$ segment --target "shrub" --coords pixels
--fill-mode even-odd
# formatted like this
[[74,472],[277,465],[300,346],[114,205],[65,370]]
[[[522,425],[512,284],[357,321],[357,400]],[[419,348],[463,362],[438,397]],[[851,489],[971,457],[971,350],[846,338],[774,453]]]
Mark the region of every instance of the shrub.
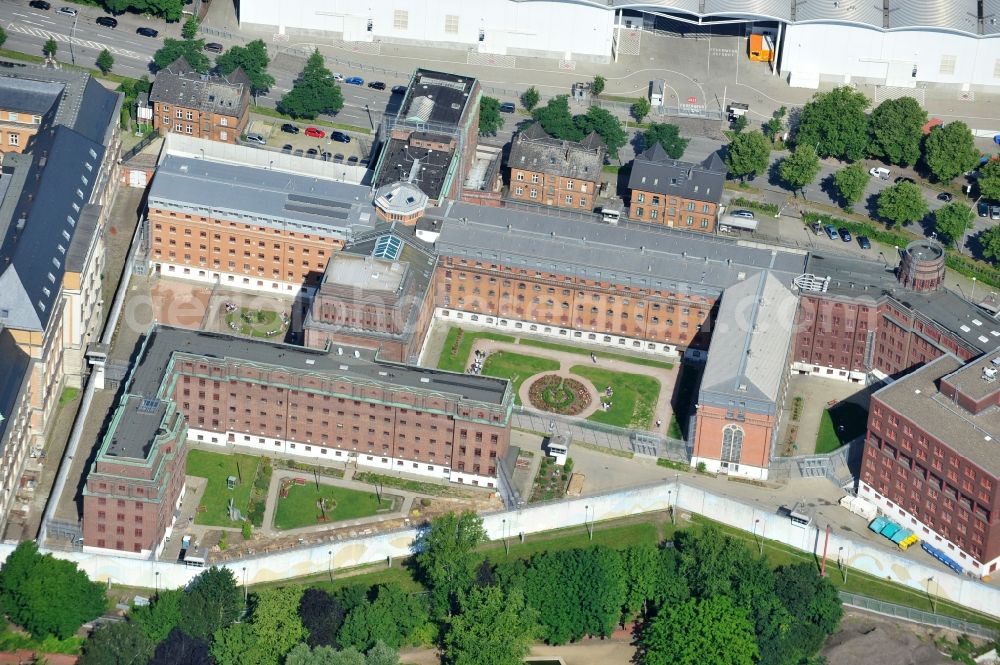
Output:
[[780,210],[779,206],[771,203],[754,201],[741,197],[737,197],[730,202],[731,207],[743,207],[748,208],[774,216],[778,215]]

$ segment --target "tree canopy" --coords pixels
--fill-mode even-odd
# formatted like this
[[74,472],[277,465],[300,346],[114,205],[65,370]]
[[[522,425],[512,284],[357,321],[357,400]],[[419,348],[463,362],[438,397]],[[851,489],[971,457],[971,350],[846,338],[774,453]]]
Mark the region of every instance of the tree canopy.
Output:
[[979,233],[978,238],[984,257],[996,261],[1000,260],[1000,226],[993,226]]
[[473,512],[464,512],[460,514],[449,513],[433,520],[429,526],[421,531],[415,543],[415,562],[420,576],[431,590],[430,598],[433,615],[439,617],[449,614],[456,596],[470,587],[473,581],[472,572],[475,548],[487,539],[481,518]]
[[902,182],[884,189],[879,195],[877,201],[877,209],[880,216],[891,222],[894,227],[919,221],[925,217],[928,211],[928,206],[923,197],[920,187],[913,183],[907,182]]
[[974,137],[966,124],[960,121],[954,121],[942,126],[934,127],[924,139],[924,160],[931,173],[940,181],[947,182],[967,171],[974,169],[979,164],[979,151],[975,146]]
[[154,53],[153,61],[157,70],[165,69],[177,60],[183,57],[194,70],[200,73],[207,73],[210,68],[210,61],[203,51],[205,43],[202,39],[179,40],[166,37],[161,48]]
[[114,64],[114,60],[113,56],[108,49],[103,49],[96,59],[95,64],[102,73],[107,74],[112,70]]
[[530,112],[536,107],[540,100],[540,94],[535,86],[530,86],[521,96],[521,102],[524,108]]
[[536,108],[533,112],[533,116],[550,136],[560,139],[577,142],[582,140],[592,131],[597,133],[605,142],[609,156],[616,157],[619,148],[626,144],[628,137],[619,120],[608,111],[596,106],[589,107],[586,114],[573,116],[569,108],[567,96],[561,95],[549,100],[545,106]]
[[104,625],[94,631],[85,643],[83,652],[78,665],[132,665],[148,663],[152,657],[155,643],[147,637],[139,627],[130,622],[112,622]]
[[376,587],[374,601],[365,600],[354,607],[348,612],[337,635],[337,642],[342,647],[354,647],[361,651],[369,651],[380,641],[392,648],[397,648],[403,645],[412,634],[428,622],[428,614],[424,601],[420,598],[406,593],[398,585],[389,584]]
[[681,137],[679,127],[668,123],[651,123],[642,135],[642,142],[643,150],[647,149],[658,143],[672,159],[678,159],[682,157],[690,139]]
[[860,201],[866,190],[870,177],[862,163],[854,163],[837,171],[833,176],[833,183],[839,195],[848,208]]
[[179,627],[193,637],[207,638],[220,629],[229,625],[239,618],[243,610],[243,599],[231,569],[212,566],[200,574],[191,582],[183,599]]
[[459,601],[460,611],[450,619],[444,641],[445,649],[445,661],[450,665],[521,665],[534,637],[536,612],[526,604],[523,593],[516,588],[507,593],[497,586],[474,587]]
[[208,643],[203,640],[192,637],[181,630],[174,628],[164,640],[157,645],[150,665],[174,665],[181,662],[187,665],[215,665],[211,657]]
[[901,97],[887,100],[874,109],[870,117],[871,137],[869,152],[872,156],[883,158],[887,163],[908,166],[916,164],[921,155],[922,128],[927,121],[927,113],[913,97]]
[[494,136],[503,125],[503,118],[499,110],[500,104],[499,100],[488,96],[482,96],[480,100],[479,119],[479,132],[484,135],[490,136]]
[[0,604],[12,622],[20,626],[37,638],[43,638],[49,635],[62,639],[72,636],[82,624],[103,614],[107,607],[103,584],[91,581],[73,562],[54,558],[51,554],[41,555],[34,541],[22,541],[7,558],[0,570]]
[[627,143],[628,137],[619,120],[607,110],[596,106],[590,106],[586,114],[575,116],[574,123],[579,126],[584,136],[594,131],[603,139],[606,146],[608,155],[613,158],[617,157],[619,149]]
[[804,144],[813,146],[820,157],[833,157],[856,162],[864,157],[869,145],[869,122],[865,112],[870,103],[866,96],[850,87],[844,86],[822,93],[817,93],[812,100],[805,105],[801,111],[795,142],[800,145]]
[[287,653],[305,637],[305,630],[297,612],[302,591],[299,587],[281,587],[272,589],[267,589],[255,594],[252,612],[248,622],[232,624],[216,631],[211,648],[211,653],[219,665],[271,665],[282,661]]
[[568,98],[565,94],[549,99],[545,106],[535,108],[532,113],[535,120],[539,122],[547,134],[556,138],[572,141],[581,141],[585,134],[574,122],[573,116],[569,108]]
[[278,110],[294,117],[312,119],[323,113],[333,114],[339,112],[343,107],[343,98],[340,88],[333,80],[330,71],[326,68],[324,59],[317,48],[309,58],[304,68],[294,83],[292,89],[282,97],[278,104]]
[[107,11],[115,15],[130,11],[141,14],[149,14],[163,18],[169,22],[179,21],[182,15],[183,5],[184,0],[104,0],[96,4],[103,4]]
[[984,198],[990,199],[995,201],[1000,199],[1000,161],[996,160],[991,160],[981,167],[978,181],[980,193]]
[[233,46],[217,58],[216,65],[220,73],[227,75],[241,67],[251,83],[251,90],[254,95],[267,91],[274,85],[275,79],[266,71],[270,61],[265,42],[259,39],[250,42],[245,46]]
[[755,176],[765,172],[768,168],[770,161],[770,144],[761,132],[757,131],[733,134],[726,153],[726,164],[732,174],[741,178],[751,175]]
[[782,159],[779,165],[779,174],[782,180],[794,191],[803,189],[807,185],[813,182],[820,170],[819,160],[814,148],[808,144],[798,145],[789,156]]
[[336,598],[322,589],[316,588],[309,588],[304,591],[300,600],[298,612],[304,626],[308,633],[307,644],[312,647],[323,645],[332,646],[336,644],[336,636],[344,620],[345,612],[340,603]]
[[630,112],[631,114],[636,121],[641,123],[646,116],[650,113],[651,109],[650,101],[644,97],[639,99],[631,105]]
[[198,30],[200,24],[198,19],[193,14],[185,20],[182,26],[182,38],[187,39],[192,39],[197,36]]
[[642,662],[646,665],[755,665],[759,654],[753,627],[744,610],[734,606],[731,600],[725,596],[711,596],[702,600],[690,599],[677,605],[665,605],[643,632],[640,643],[643,650]]
[[949,203],[934,212],[934,223],[935,229],[942,241],[948,245],[952,245],[963,237],[966,232],[972,228],[975,215],[971,207],[963,203],[955,201]]
[[606,78],[600,75],[596,75],[592,81],[591,86],[591,91],[594,96],[599,96],[604,90],[606,86]]

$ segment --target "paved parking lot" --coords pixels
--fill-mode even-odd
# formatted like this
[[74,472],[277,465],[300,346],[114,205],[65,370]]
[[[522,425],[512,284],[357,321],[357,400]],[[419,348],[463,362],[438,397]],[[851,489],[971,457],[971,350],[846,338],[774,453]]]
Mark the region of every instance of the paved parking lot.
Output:
[[[314,126],[306,122],[296,122],[288,123],[301,128],[298,134],[285,132],[280,128],[290,121],[266,117],[254,117],[248,128],[248,134],[260,134],[268,144],[264,148],[306,157],[322,158],[332,162],[358,164],[362,160],[369,159],[372,146],[372,136],[333,129],[324,126],[317,127],[326,134],[324,138],[311,137],[304,134],[307,127]],[[331,135],[334,130],[350,137],[350,143],[334,141]]]

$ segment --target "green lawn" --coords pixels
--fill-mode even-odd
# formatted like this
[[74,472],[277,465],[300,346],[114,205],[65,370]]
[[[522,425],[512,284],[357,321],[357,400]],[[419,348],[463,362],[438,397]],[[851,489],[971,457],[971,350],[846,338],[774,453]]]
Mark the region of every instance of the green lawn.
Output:
[[654,359],[602,351],[593,351],[586,347],[568,345],[560,343],[524,338],[520,338],[519,345],[548,349],[589,356],[592,352],[599,358],[612,359],[639,365],[659,368],[669,370],[673,369],[674,364],[669,362]]
[[59,397],[58,407],[62,407],[74,401],[80,393],[79,388],[65,387]]
[[476,332],[466,331],[456,327],[450,327],[439,358],[438,369],[464,373],[468,367],[473,344],[478,339],[487,339],[495,341],[514,343],[516,338],[506,335],[489,332]]
[[654,410],[661,387],[659,381],[650,377],[606,370],[586,365],[571,366],[571,373],[584,377],[593,383],[599,394],[603,395],[605,388],[610,385],[615,393],[610,399],[614,405],[607,412],[599,408],[587,420],[620,427],[629,427],[647,430],[653,420]]
[[851,402],[842,402],[824,411],[816,441],[815,454],[825,454],[833,451],[865,432],[867,421],[867,411],[860,406]]
[[672,406],[673,410],[668,432],[668,436],[675,439],[686,439],[687,429],[692,408],[700,378],[700,371],[692,365],[682,366],[676,387]]
[[501,351],[490,354],[483,366],[482,374],[488,376],[509,379],[512,383],[512,387],[515,397],[515,404],[521,404],[518,394],[524,380],[536,374],[557,371],[561,365],[556,360]]
[[[208,482],[202,500],[195,517],[195,524],[211,526],[240,526],[230,520],[228,514],[228,505],[231,497],[234,501],[234,505],[246,517],[252,487],[259,461],[258,457],[242,454],[229,454],[217,453],[200,450],[192,450],[188,453],[186,475],[206,478]],[[233,490],[228,489],[227,480],[229,476],[237,477],[237,484]]]
[[[310,481],[303,485],[292,484],[288,489],[288,497],[279,497],[273,522],[276,529],[285,530],[325,523],[354,519],[375,515],[381,510],[389,510],[393,505],[393,499],[384,498],[380,503],[376,494],[322,484],[317,488],[316,484]],[[321,521],[321,514],[317,504],[321,497],[326,499],[328,508],[326,522]]]
[[286,326],[280,320],[277,312],[270,310],[259,310],[248,308],[241,308],[224,316],[227,327],[241,335],[263,338],[277,337],[279,335],[268,335],[267,333],[275,331],[282,332]]

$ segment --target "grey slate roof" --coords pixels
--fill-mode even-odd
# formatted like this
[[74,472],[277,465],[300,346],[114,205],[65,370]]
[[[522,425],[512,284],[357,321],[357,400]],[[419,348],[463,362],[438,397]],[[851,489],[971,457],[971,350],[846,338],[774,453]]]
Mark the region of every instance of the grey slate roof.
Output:
[[1000,323],[987,311],[969,302],[958,294],[946,289],[925,293],[920,293],[903,288],[895,276],[895,272],[884,263],[850,258],[837,255],[811,254],[805,272],[822,277],[831,277],[827,293],[855,298],[870,298],[873,303],[883,297],[891,297],[948,330],[981,353],[993,349],[1000,341]]
[[279,227],[296,225],[338,238],[349,238],[356,230],[368,230],[375,222],[370,200],[370,187],[293,174],[246,165],[231,164],[170,154],[162,159],[149,191],[148,206],[179,210],[188,209],[226,219]]
[[190,108],[196,108],[203,111],[239,117],[244,111],[244,95],[249,93],[250,82],[243,70],[239,68],[227,76],[216,74],[201,74],[194,70],[183,56],[157,73],[150,94],[150,101]]
[[23,352],[9,331],[0,326],[0,414],[3,418],[0,422],[0,456],[4,455],[11,428],[14,422],[14,413],[19,396],[29,380],[29,368],[32,361],[28,355]]
[[0,207],[0,223],[6,224],[0,255],[9,261],[0,276],[0,310],[6,310],[7,318],[0,318],[0,324],[20,329],[43,331],[54,309],[66,267],[67,254],[83,212],[92,195],[105,151],[104,146],[65,126],[56,126],[53,130],[40,132],[31,155],[20,155],[17,168],[27,168],[27,176],[17,191],[10,189]]
[[730,287],[723,292],[701,385],[699,401],[711,400],[711,396],[740,400],[751,400],[773,407],[779,401],[782,378],[788,370],[787,356],[792,336],[792,324],[798,301],[797,296],[777,278],[768,272],[760,272],[752,278]]
[[534,268],[635,286],[717,296],[722,290],[763,270],[773,270],[785,284],[802,273],[806,257],[801,253],[744,246],[725,239],[699,234],[688,234],[644,224],[607,225],[599,221],[563,218],[508,208],[494,208],[456,202],[440,212],[445,223],[435,246],[439,254],[451,254],[474,259],[500,262],[516,267]]
[[56,82],[28,80],[0,75],[0,107],[22,113],[43,116],[50,112],[58,101],[64,89],[64,85]]
[[516,134],[512,140],[508,162],[509,167],[573,178],[595,181],[599,180],[606,150],[603,141],[593,132],[580,142],[567,141],[554,138],[547,134],[537,121]]
[[628,185],[629,189],[662,194],[718,204],[721,200],[726,173],[718,157],[714,153],[701,164],[690,163],[672,159],[658,142],[634,159]]

